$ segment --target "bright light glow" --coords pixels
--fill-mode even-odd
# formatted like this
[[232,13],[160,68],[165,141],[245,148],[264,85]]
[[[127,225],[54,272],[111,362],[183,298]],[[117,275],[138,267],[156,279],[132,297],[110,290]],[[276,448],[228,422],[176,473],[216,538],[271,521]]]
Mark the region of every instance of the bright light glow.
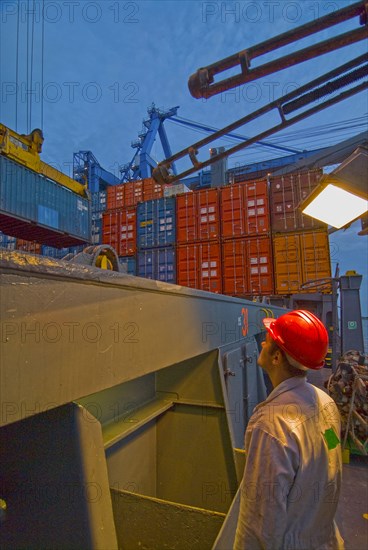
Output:
[[335,228],[340,228],[360,216],[368,210],[368,201],[350,193],[330,183],[303,211],[303,213],[322,221]]

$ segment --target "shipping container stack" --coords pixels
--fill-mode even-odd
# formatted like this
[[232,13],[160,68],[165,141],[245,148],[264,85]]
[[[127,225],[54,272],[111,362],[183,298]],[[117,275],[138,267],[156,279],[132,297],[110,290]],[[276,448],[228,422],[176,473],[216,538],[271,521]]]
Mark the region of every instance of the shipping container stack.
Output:
[[265,296],[274,294],[274,285],[268,191],[268,184],[266,180],[239,182],[220,189],[221,232],[223,267],[223,293],[234,296],[250,298],[257,296]]
[[220,227],[219,189],[215,188],[196,191],[177,196],[177,284],[222,294],[222,261]]
[[298,206],[310,193],[317,185],[322,175],[321,169],[307,172],[274,177],[270,177],[270,201],[275,283],[275,295],[285,295],[302,292],[314,292],[312,288],[301,289],[301,285],[309,280],[331,277],[331,270],[328,235],[326,224],[310,217],[302,214]]
[[102,243],[111,245],[116,251],[119,257],[119,261],[123,271],[133,275],[137,274],[136,256],[137,250],[137,205],[142,202],[162,197],[163,192],[161,185],[157,184],[151,177],[146,179],[134,181],[107,187],[106,204],[106,209],[102,214]]
[[100,190],[96,192],[91,194],[91,244],[98,244],[102,243],[102,222],[103,212],[106,211],[107,205],[107,190]]
[[136,210],[137,222],[137,275],[141,277],[148,278],[171,283],[176,283],[176,206],[175,197],[164,197],[156,199],[150,200],[139,203]]

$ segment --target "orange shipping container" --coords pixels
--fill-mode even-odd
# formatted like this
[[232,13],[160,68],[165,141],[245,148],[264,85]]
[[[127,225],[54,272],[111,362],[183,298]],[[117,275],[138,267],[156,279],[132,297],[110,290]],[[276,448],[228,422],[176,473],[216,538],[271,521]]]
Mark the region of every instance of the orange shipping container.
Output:
[[138,181],[133,181],[125,183],[124,206],[135,206],[139,202],[143,202],[144,198],[143,193],[143,180],[136,180]]
[[35,254],[41,254],[42,246],[38,243],[34,241],[30,241],[22,239],[17,239],[16,242],[16,249],[18,250],[27,252]]
[[123,209],[122,208],[120,215],[119,232],[118,239],[119,237],[118,252],[118,256],[128,256],[134,254],[136,251],[136,243],[137,239],[136,236],[137,232],[136,225],[136,207],[128,207]]
[[221,294],[222,290],[221,263],[221,244],[217,241],[209,241],[192,244],[178,246],[177,251],[177,284],[189,287],[208,291]]
[[146,201],[155,199],[163,197],[163,186],[155,181],[153,178],[147,178],[141,181],[143,181],[143,201]]
[[114,248],[118,253],[119,234],[120,210],[113,210],[104,212],[102,218],[102,244],[108,244]]
[[218,189],[207,189],[190,193],[186,193],[177,197],[177,244],[192,243],[199,241],[217,240],[220,235],[219,193]]
[[272,255],[272,250],[270,238],[266,236],[259,236],[242,239],[235,239],[223,242],[223,293],[228,295],[239,296],[272,295],[274,291]]
[[136,207],[128,207],[112,211],[107,211],[103,213],[102,232],[102,240],[103,244],[108,244],[114,247],[119,256],[128,256],[134,254],[136,250]]
[[258,235],[264,233],[268,233],[270,228],[269,217],[268,185],[266,180],[251,182],[243,182],[228,186],[221,189],[220,201],[222,218],[221,220],[222,238],[231,238],[248,235]]
[[331,277],[331,270],[328,235],[327,231],[322,230],[321,231],[294,233],[288,233],[273,236],[275,287],[276,294],[288,294],[296,292],[302,292],[315,291],[312,289],[301,289],[300,285],[308,281],[327,277]]
[[124,206],[125,184],[120,184],[116,185],[111,185],[107,187],[107,209],[110,210],[120,208]]
[[198,240],[197,216],[196,211],[196,193],[187,193],[176,197],[176,202],[177,244],[192,243]]
[[197,200],[198,231],[199,240],[208,240],[220,238],[220,225],[219,202],[219,193],[218,189],[205,189],[195,193]]

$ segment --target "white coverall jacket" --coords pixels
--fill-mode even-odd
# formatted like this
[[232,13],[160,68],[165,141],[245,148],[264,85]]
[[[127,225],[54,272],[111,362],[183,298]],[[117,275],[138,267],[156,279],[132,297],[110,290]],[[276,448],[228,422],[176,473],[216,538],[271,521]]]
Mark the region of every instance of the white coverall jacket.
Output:
[[240,508],[234,546],[234,550],[318,550],[343,549],[344,545],[334,520],[340,491],[342,468],[340,437],[340,416],[334,401],[324,392],[308,383],[305,378],[292,377],[276,387],[264,402],[256,407],[248,425],[245,436],[246,463],[240,493]]

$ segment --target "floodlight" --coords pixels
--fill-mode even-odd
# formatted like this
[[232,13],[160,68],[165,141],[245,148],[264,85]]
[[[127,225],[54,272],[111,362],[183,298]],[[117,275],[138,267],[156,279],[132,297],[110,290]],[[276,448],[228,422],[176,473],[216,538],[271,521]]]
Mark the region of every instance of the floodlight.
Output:
[[359,146],[356,151],[336,169],[328,175],[322,177],[317,188],[301,204],[302,213],[324,222],[329,225],[338,229],[343,227],[362,216],[368,209],[368,149],[364,146]]

